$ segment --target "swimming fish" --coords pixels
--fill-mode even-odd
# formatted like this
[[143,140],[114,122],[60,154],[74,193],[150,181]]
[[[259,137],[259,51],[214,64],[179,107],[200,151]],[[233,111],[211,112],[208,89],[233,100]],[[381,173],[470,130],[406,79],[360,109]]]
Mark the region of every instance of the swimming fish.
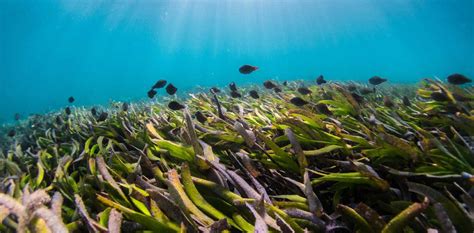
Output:
[[232,98],[241,98],[241,94],[239,92],[235,91],[231,91],[230,94]]
[[299,97],[292,97],[294,98],[290,99],[290,102],[295,105],[298,106],[303,106],[309,103],[305,100]]
[[163,88],[167,83],[167,81],[165,80],[158,80],[152,88],[155,89]]
[[171,83],[169,83],[166,87],[166,91],[169,95],[173,95],[177,92],[177,88]]
[[465,76],[461,74],[455,73],[456,74],[452,74],[447,77],[448,82],[455,85],[460,85],[472,82],[472,80]]
[[442,112],[450,114],[456,114],[457,112],[461,112],[461,111],[456,105],[452,104],[448,104],[444,107],[444,111]]
[[297,90],[300,94],[305,95],[311,94],[312,92],[312,91],[305,87],[299,87]]
[[72,96],[71,95],[68,99],[69,104],[70,103],[73,103],[75,100],[76,99]]
[[207,121],[207,117],[202,113],[203,112],[197,111],[194,115],[199,122],[201,123],[205,123]]
[[317,110],[319,111],[317,112],[319,112],[326,115],[332,115],[332,113],[329,109],[327,105],[323,103],[319,103],[315,105]]
[[287,86],[288,84],[287,80],[286,82],[285,80],[283,83],[284,86]]
[[387,96],[384,96],[383,102],[385,107],[391,108],[395,106],[394,102]]
[[374,76],[369,79],[369,83],[373,85],[378,85],[382,83],[387,81],[387,79],[382,78],[378,76]]
[[277,85],[271,81],[269,80],[268,80],[263,83],[263,84],[266,89],[273,89],[273,88],[277,87]]
[[361,103],[364,99],[364,98],[356,93],[351,93],[351,96],[359,103]]
[[126,112],[127,110],[128,112],[129,106],[130,105],[126,102],[125,101],[122,105],[122,111]]
[[108,113],[106,112],[102,112],[97,119],[98,122],[101,122],[106,120],[108,116]]
[[9,131],[7,135],[9,137],[14,137],[16,135],[16,131],[13,129]]
[[360,92],[362,95],[366,95],[372,93],[376,92],[375,91],[374,89],[368,88],[362,88],[361,87]]
[[454,99],[458,101],[463,102],[473,101],[473,98],[468,97],[457,93],[453,93],[453,95]]
[[229,84],[229,88],[231,91],[235,91],[236,92],[237,91],[237,87],[235,83],[233,82]]
[[356,91],[357,90],[357,86],[355,84],[351,83],[347,85],[347,90],[351,92]]
[[21,116],[19,113],[17,113],[14,115],[14,119],[17,121],[20,120]]
[[172,101],[168,103],[168,107],[172,110],[180,110],[185,108],[185,106],[176,101]]
[[402,101],[405,106],[411,106],[411,103],[408,97],[407,96],[403,96]]
[[274,93],[278,93],[282,92],[282,89],[278,87],[276,87],[272,89],[276,92]]
[[212,94],[216,94],[221,92],[220,89],[219,89],[216,87],[212,87],[211,89],[210,87],[210,91]]
[[430,95],[430,96],[433,100],[441,102],[448,101],[449,99],[447,95],[445,93],[441,92],[432,92]]
[[249,65],[244,65],[239,68],[239,72],[243,74],[249,74],[253,72],[258,69],[258,67]]
[[259,95],[257,91],[255,90],[251,90],[250,92],[249,90],[249,94],[252,98],[256,99],[259,99]]
[[317,79],[316,78],[316,83],[319,85],[321,85],[328,82],[326,80],[325,81],[323,75],[319,75]]
[[71,113],[71,111],[70,107],[66,107],[65,110],[66,115],[70,115]]
[[151,89],[150,92],[149,90],[147,94],[150,99],[154,98],[154,97],[157,93],[155,90]]
[[97,111],[95,107],[94,106],[91,110],[91,114],[94,116],[97,116]]
[[57,116],[56,117],[56,122],[58,125],[62,125],[64,122],[61,116],[59,115]]

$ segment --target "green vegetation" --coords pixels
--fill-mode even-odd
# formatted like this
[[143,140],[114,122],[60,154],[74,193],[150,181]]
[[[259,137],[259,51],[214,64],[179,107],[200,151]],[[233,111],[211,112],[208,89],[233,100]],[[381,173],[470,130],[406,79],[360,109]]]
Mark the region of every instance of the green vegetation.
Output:
[[[220,112],[212,94],[198,93],[181,102],[188,108],[171,112],[164,103],[132,103],[126,112],[114,106],[108,110],[108,119],[100,122],[86,109],[72,107],[72,114],[55,113],[31,117],[15,126],[16,137],[6,137],[10,128],[1,129],[0,180],[0,231],[5,232],[170,232],[226,232],[305,232],[345,232],[425,232],[429,229],[451,232],[473,232],[474,201],[472,197],[474,165],[473,87],[461,88],[426,79],[418,85],[382,85],[373,93],[360,94],[361,84],[335,83],[309,87],[313,94],[304,96],[295,91],[300,83],[290,82],[278,95],[272,91],[260,91],[260,100],[248,97],[232,98],[223,93],[217,94]],[[310,103],[300,107],[292,105],[289,100],[297,95]],[[208,119],[202,123],[191,116],[198,110]],[[247,87],[239,91],[244,94],[256,87]],[[364,97],[362,101],[352,92]]]

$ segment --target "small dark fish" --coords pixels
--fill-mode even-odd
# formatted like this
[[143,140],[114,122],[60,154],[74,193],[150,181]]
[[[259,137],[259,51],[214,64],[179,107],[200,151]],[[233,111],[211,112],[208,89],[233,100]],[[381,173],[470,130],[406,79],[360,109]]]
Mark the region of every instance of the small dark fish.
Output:
[[286,82],[285,80],[283,83],[284,86],[287,86],[288,84],[287,80]]
[[155,90],[151,89],[150,92],[149,90],[147,94],[150,99],[154,98],[154,97],[157,93]]
[[241,98],[242,97],[240,93],[236,91],[231,91],[230,94],[232,98]]
[[229,84],[229,88],[231,91],[235,91],[236,92],[237,91],[237,87],[235,83],[233,82]]
[[9,137],[14,137],[16,135],[16,131],[13,129],[9,131],[7,135]]
[[71,113],[71,111],[70,107],[66,107],[65,110],[66,115],[70,115]]
[[258,67],[249,65],[244,65],[239,68],[239,72],[243,74],[249,74],[253,72],[258,69]]
[[473,98],[468,97],[457,93],[453,93],[453,95],[454,99],[458,101],[463,102],[473,101]]
[[278,93],[282,92],[282,89],[278,87],[276,87],[272,89],[276,92],[274,93]]
[[273,89],[273,88],[277,87],[277,85],[271,81],[269,80],[268,80],[263,83],[263,84],[266,89]]
[[361,90],[360,88],[360,93],[363,95],[372,94],[370,93],[375,93],[375,90],[370,88],[362,88]]
[[323,85],[321,84],[328,83],[326,82],[328,81],[324,80],[324,76],[322,75],[321,75],[316,79],[316,83],[319,85]]
[[448,101],[449,99],[447,95],[445,93],[441,92],[432,92],[430,96],[433,100],[441,102]]
[[359,103],[363,102],[364,98],[356,93],[351,93],[352,97]]
[[456,114],[457,112],[461,112],[461,111],[456,105],[452,104],[447,104],[444,109],[444,112],[450,114]]
[[91,114],[94,116],[97,116],[97,111],[95,107],[94,106],[91,110]]
[[300,94],[305,95],[311,94],[312,92],[312,91],[305,87],[299,87],[297,90]]
[[357,86],[354,84],[352,83],[347,85],[347,90],[351,92],[353,92],[357,90]]
[[76,99],[72,96],[68,98],[68,102],[71,103],[73,103],[75,100]]
[[387,96],[384,96],[383,103],[384,101],[384,106],[390,108],[394,107],[395,105],[393,101]]
[[408,97],[407,96],[403,96],[402,101],[404,105],[408,107],[409,106],[411,106],[411,103]]
[[180,110],[185,108],[185,106],[176,101],[171,101],[170,103],[169,101],[168,107],[172,110]]
[[465,76],[461,74],[455,73],[456,74],[449,75],[447,78],[448,82],[455,85],[460,85],[472,82],[472,80]]
[[221,90],[216,87],[212,87],[211,89],[210,87],[210,91],[212,94],[216,94],[221,92]]
[[382,78],[378,76],[375,76],[369,79],[369,83],[373,85],[378,85],[382,83],[387,81],[387,79]]
[[165,80],[158,80],[152,88],[155,89],[163,88],[167,83],[167,81]]
[[59,115],[57,116],[56,117],[56,122],[58,125],[62,125],[64,122],[61,116]]
[[252,98],[256,99],[259,99],[259,95],[257,91],[255,90],[251,90],[250,92],[249,90],[249,94]]
[[292,97],[294,98],[290,99],[290,102],[293,104],[297,106],[303,106],[309,103],[303,99],[299,97]]
[[122,111],[126,112],[127,110],[128,112],[129,106],[130,105],[126,102],[125,101],[122,105]]
[[169,83],[166,87],[166,92],[170,95],[174,95],[177,91],[178,90],[173,84]]
[[316,104],[316,109],[321,113],[327,115],[332,115],[332,113],[329,109],[327,105],[322,103],[318,103],[320,104]]
[[14,119],[17,121],[20,120],[21,116],[19,113],[17,113],[14,115]]
[[106,120],[108,116],[108,113],[106,112],[102,112],[97,119],[98,122],[101,122]]
[[199,122],[201,123],[205,123],[207,121],[207,117],[202,113],[203,112],[197,111],[194,115]]

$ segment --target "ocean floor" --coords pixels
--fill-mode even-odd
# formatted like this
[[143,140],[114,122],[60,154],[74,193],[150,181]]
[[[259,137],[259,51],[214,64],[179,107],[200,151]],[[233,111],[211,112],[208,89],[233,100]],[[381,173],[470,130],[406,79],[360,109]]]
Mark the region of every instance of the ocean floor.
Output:
[[210,232],[421,232],[473,232],[474,200],[474,115],[474,90],[472,86],[461,87],[433,79],[427,79],[417,84],[383,84],[376,86],[347,82],[330,82],[322,84],[294,81],[255,86],[237,87],[232,92],[226,87],[219,90],[191,93],[185,98],[169,97],[137,103],[114,103],[110,106],[91,109],[71,106],[68,110],[33,116],[0,129],[0,228],[2,232],[18,232],[46,230],[53,232]]

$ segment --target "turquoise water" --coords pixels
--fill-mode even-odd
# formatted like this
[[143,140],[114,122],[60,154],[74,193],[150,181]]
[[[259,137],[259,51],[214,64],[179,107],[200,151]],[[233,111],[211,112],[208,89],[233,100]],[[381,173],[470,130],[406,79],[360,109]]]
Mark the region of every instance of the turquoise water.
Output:
[[[146,92],[157,79],[167,79],[181,90],[190,90],[197,86],[222,86],[234,80],[238,85],[264,81],[270,78],[278,80],[311,79],[323,73],[327,80],[354,80],[365,81],[373,75],[388,77],[391,82],[415,82],[427,76],[445,78],[449,73],[460,72],[472,78],[474,73],[474,1],[434,0],[418,1],[373,0],[247,1],[178,1],[48,1],[0,0],[0,122],[9,122],[17,112],[24,116],[55,110],[67,105],[67,98],[72,95],[76,100],[75,105],[107,104],[111,100],[128,101],[146,99]],[[247,63],[261,67],[257,72],[245,76],[238,73],[238,67]]]

